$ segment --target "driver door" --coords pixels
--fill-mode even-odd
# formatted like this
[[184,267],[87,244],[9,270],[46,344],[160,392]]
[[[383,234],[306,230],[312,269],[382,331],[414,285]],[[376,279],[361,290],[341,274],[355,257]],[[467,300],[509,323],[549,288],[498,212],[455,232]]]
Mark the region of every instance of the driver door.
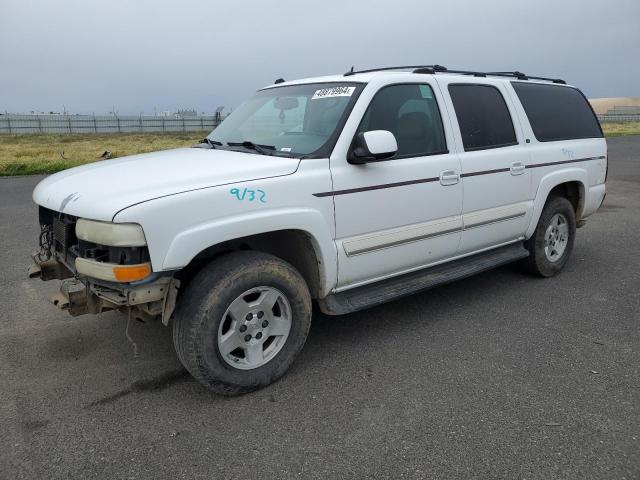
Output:
[[360,285],[440,262],[457,254],[461,235],[462,185],[460,179],[460,164],[456,155],[449,153],[448,148],[452,141],[448,116],[443,123],[440,107],[443,103],[436,88],[425,82],[387,85],[379,88],[371,100],[355,133],[376,130],[386,130],[394,133],[398,146],[398,152],[390,159],[358,165],[349,164],[346,158],[331,158],[339,270],[338,279],[338,290]]

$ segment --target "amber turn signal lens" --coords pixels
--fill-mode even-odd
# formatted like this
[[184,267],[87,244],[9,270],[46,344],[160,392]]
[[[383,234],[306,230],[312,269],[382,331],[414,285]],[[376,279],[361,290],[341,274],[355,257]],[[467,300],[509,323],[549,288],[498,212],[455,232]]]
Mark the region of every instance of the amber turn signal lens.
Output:
[[151,271],[150,265],[147,263],[143,264],[128,266],[117,266],[113,267],[113,271],[116,281],[124,283],[136,281],[141,280],[145,278],[150,275]]

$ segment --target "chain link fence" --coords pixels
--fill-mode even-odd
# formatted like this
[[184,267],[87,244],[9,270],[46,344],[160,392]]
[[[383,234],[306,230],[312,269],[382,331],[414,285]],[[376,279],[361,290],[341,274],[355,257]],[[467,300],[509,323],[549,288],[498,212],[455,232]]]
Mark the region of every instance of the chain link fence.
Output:
[[640,122],[640,106],[630,105],[628,106],[624,105],[620,105],[606,111],[606,113],[600,114],[599,113],[598,118],[601,123],[612,122]]
[[59,134],[80,133],[121,133],[144,132],[181,132],[211,130],[219,124],[221,120],[220,115],[187,117],[143,116],[100,116],[78,115],[25,115],[5,114],[0,116],[0,134],[14,134],[37,133]]
[[601,123],[612,122],[640,122],[640,114],[619,114],[606,114],[596,115]]
[[[219,115],[186,117],[144,116],[100,116],[78,115],[30,115],[0,114],[0,134],[16,134],[39,133],[55,134],[84,133],[113,133],[203,131],[212,130],[223,120]],[[640,113],[622,111],[614,113],[611,109],[608,113],[597,115],[600,123],[613,122],[640,122]]]

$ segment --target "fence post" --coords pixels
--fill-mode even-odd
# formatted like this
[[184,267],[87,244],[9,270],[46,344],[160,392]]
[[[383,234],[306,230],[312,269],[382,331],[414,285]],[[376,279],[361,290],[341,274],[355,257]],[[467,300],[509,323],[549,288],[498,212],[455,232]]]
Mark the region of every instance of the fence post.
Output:
[[43,132],[42,127],[42,120],[39,115],[37,118],[38,122],[38,125],[39,133],[41,133]]
[[120,121],[119,117],[116,114],[117,128],[118,133],[120,133],[121,132]]
[[71,124],[71,118],[68,114],[67,119],[69,133],[73,132],[72,131]]
[[161,117],[162,119],[162,130],[163,132],[166,131],[165,117]]
[[9,116],[7,116],[7,119],[9,134],[13,133],[12,132],[12,130],[11,121]]
[[97,124],[95,116],[95,114],[94,112],[93,117],[94,133],[97,133]]
[[139,120],[140,132],[142,133],[144,131],[143,128],[142,116],[140,113]]
[[183,115],[182,120],[183,131],[186,132],[186,129],[185,118]]

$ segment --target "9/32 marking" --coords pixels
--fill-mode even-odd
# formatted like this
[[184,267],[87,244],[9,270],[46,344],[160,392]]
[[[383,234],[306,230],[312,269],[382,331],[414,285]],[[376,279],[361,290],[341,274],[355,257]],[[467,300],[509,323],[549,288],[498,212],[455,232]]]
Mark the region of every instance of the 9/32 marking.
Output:
[[229,192],[231,195],[236,197],[236,199],[240,201],[245,200],[252,202],[257,201],[261,203],[266,203],[266,192],[262,190],[258,189],[254,190],[246,188],[241,189],[237,188],[232,188]]

